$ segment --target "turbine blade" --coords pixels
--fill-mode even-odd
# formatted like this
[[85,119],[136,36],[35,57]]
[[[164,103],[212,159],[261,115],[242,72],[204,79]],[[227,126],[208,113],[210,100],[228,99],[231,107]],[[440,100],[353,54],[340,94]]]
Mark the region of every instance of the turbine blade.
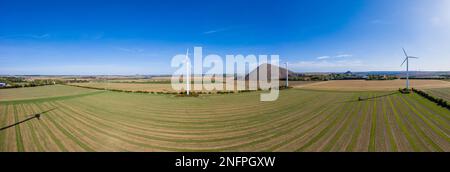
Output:
[[405,58],[405,59],[401,65],[402,67],[403,65],[407,60],[409,58]]
[[419,57],[409,56],[408,57],[408,58],[412,58],[419,59]]
[[402,48],[404,53],[407,58],[408,56],[404,48]]

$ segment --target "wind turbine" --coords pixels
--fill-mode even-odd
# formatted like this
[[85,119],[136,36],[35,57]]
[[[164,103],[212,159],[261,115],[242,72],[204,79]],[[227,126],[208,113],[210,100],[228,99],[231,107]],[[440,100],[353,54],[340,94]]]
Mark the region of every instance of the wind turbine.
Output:
[[190,93],[190,70],[189,55],[189,49],[187,49],[185,61],[186,65],[186,92],[188,96]]
[[406,89],[410,90],[409,89],[409,84],[410,86],[409,77],[409,59],[412,58],[418,59],[418,57],[408,56],[404,48],[402,48],[405,55],[405,59],[401,65],[402,67],[403,65],[406,61]]

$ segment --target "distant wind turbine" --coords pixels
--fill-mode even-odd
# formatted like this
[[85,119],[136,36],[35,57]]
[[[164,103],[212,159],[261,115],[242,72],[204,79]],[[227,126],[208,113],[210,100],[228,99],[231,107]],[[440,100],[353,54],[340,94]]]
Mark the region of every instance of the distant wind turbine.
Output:
[[405,62],[406,62],[406,89],[409,89],[410,84],[409,79],[409,59],[411,58],[418,59],[418,57],[408,56],[404,48],[402,48],[405,55],[405,59],[401,65],[402,67]]
[[189,55],[189,49],[187,49],[185,61],[186,65],[186,92],[188,96],[190,93],[190,70]]

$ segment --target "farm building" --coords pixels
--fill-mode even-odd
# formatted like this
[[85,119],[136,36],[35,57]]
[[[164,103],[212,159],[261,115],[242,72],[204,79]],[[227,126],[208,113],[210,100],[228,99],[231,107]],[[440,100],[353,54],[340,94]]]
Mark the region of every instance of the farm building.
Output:
[[5,83],[0,83],[0,87],[6,87],[7,84]]

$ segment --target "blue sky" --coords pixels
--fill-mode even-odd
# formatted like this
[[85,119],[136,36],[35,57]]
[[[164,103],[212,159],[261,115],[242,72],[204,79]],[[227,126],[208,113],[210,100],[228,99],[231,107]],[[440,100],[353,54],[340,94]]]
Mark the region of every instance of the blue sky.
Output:
[[177,1],[173,0],[143,1],[126,0],[121,1],[107,0],[90,1],[86,0],[69,1],[0,0],[0,74],[170,74],[176,69],[169,67],[173,55],[184,53],[187,47],[202,46],[205,54],[213,53],[221,55],[232,54],[279,54],[282,61],[288,61],[295,71],[306,72],[370,71],[393,70],[404,70],[400,65],[403,56],[401,48],[405,47],[410,54],[421,58],[410,63],[412,70],[450,70],[450,0],[376,0],[366,1],[348,0],[282,1],[223,0],[219,1]]

